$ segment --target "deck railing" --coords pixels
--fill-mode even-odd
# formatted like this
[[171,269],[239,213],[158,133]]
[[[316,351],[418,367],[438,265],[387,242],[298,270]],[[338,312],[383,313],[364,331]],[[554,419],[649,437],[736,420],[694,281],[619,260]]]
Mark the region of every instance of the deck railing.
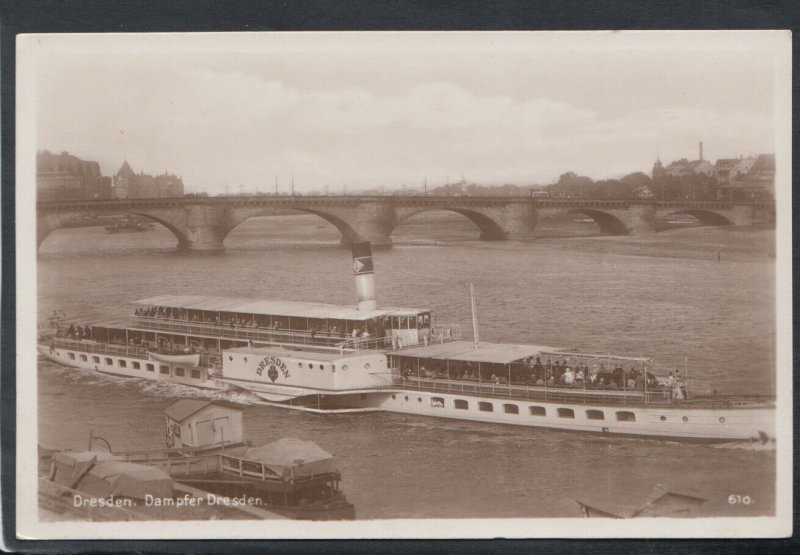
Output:
[[125,345],[108,343],[91,340],[83,340],[71,339],[60,337],[54,337],[51,342],[51,346],[71,349],[100,354],[110,354],[132,356],[146,358],[147,354],[147,348],[138,346]]
[[643,405],[647,404],[668,405],[673,403],[672,392],[668,389],[661,389],[646,392],[642,391],[585,388],[581,386],[559,386],[549,387],[512,383],[498,383],[442,378],[429,378],[412,376],[402,377],[395,371],[394,384],[400,387],[423,391],[457,393],[465,393],[498,398],[514,398],[571,403],[600,403],[618,405]]
[[333,347],[346,339],[337,334],[318,331],[313,333],[306,331],[225,326],[205,323],[168,320],[135,316],[134,320],[143,328],[151,330],[200,335],[209,335],[225,339],[242,340],[250,340],[274,343],[287,343],[304,345],[325,346]]

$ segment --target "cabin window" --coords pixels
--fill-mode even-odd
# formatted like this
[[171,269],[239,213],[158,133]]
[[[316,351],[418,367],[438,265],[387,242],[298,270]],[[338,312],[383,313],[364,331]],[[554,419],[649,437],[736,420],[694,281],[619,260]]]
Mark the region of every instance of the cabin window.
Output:
[[530,406],[529,409],[529,414],[532,416],[546,416],[546,411],[545,407],[539,406]]
[[505,404],[503,405],[504,413],[511,414],[519,414],[519,409],[517,405],[513,404]]
[[492,403],[488,402],[479,402],[478,405],[479,411],[488,412],[493,412],[493,407]]
[[628,421],[632,422],[636,420],[634,412],[628,411],[616,411],[616,419],[619,421]]
[[106,357],[105,360],[105,364],[110,366],[113,365],[113,360],[110,358]]
[[165,365],[160,365],[159,368],[159,373],[162,374],[169,374],[169,366]]
[[324,370],[324,365],[322,364],[319,365],[320,370]]
[[444,408],[445,405],[444,398],[436,397],[431,397],[430,402],[431,407],[440,408]]
[[69,351],[68,356],[70,360],[76,360],[75,353],[70,352]]
[[395,400],[396,400],[396,394],[392,394],[392,399]]
[[176,367],[175,372],[175,376],[180,377],[184,377],[185,375],[185,369],[181,367]]
[[590,420],[604,420],[604,415],[603,411],[590,409],[591,410],[586,410],[586,418]]
[[139,362],[135,361],[131,363],[134,369],[140,369],[141,367]]
[[100,357],[98,356],[93,356],[92,358],[94,363],[97,364],[101,363],[100,362]]
[[126,368],[127,367],[127,363],[125,360],[119,359],[118,362],[118,366],[122,368]]
[[87,355],[83,354],[80,355],[80,360],[87,363],[88,359]]
[[465,400],[458,399],[454,400],[454,408],[456,409],[467,410],[469,407],[468,402]]
[[202,378],[201,377],[201,375],[200,370],[196,369],[192,369],[191,372],[191,378],[198,379]]
[[152,372],[154,372],[154,365],[149,363],[147,363],[146,366],[146,370]]
[[557,412],[558,417],[563,418],[574,418],[574,411],[573,409],[565,408],[559,408],[558,407]]

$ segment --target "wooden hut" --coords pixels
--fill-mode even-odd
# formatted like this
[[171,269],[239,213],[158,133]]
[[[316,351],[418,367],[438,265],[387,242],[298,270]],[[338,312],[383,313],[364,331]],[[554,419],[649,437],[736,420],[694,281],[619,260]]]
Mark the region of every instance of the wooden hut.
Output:
[[660,484],[650,487],[628,487],[598,490],[594,492],[588,492],[581,498],[575,501],[580,505],[583,515],[588,518],[598,517],[615,518],[650,517],[665,517],[682,518],[700,516],[701,505],[708,500],[696,494],[673,489]]
[[235,405],[230,403],[205,399],[184,399],[172,405],[165,410],[166,420],[166,448],[194,448],[199,449],[219,447],[243,443],[242,409]]

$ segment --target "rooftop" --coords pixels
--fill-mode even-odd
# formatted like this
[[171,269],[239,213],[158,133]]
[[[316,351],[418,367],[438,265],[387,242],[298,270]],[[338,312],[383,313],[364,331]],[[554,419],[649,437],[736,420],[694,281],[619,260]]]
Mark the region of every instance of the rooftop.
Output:
[[134,301],[134,304],[216,312],[228,312],[232,313],[329,319],[348,320],[366,320],[388,315],[397,316],[412,316],[426,311],[424,309],[402,308],[388,308],[369,311],[363,311],[353,306],[345,306],[322,303],[291,301],[260,300],[232,297],[191,295],[162,295]]
[[181,421],[210,405],[214,405],[223,406],[229,408],[234,408],[241,411],[241,407],[230,403],[206,399],[183,399],[165,409],[165,414],[174,420]]

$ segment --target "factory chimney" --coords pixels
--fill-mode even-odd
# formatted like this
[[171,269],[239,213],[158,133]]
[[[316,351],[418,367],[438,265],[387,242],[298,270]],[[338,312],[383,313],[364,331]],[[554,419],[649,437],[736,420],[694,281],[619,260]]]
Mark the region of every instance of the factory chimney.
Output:
[[358,310],[365,311],[375,310],[377,306],[373,262],[370,242],[358,242],[352,244],[352,250],[353,266],[355,286],[358,303]]
[[701,140],[699,143],[699,160],[702,161],[703,161],[703,143]]

